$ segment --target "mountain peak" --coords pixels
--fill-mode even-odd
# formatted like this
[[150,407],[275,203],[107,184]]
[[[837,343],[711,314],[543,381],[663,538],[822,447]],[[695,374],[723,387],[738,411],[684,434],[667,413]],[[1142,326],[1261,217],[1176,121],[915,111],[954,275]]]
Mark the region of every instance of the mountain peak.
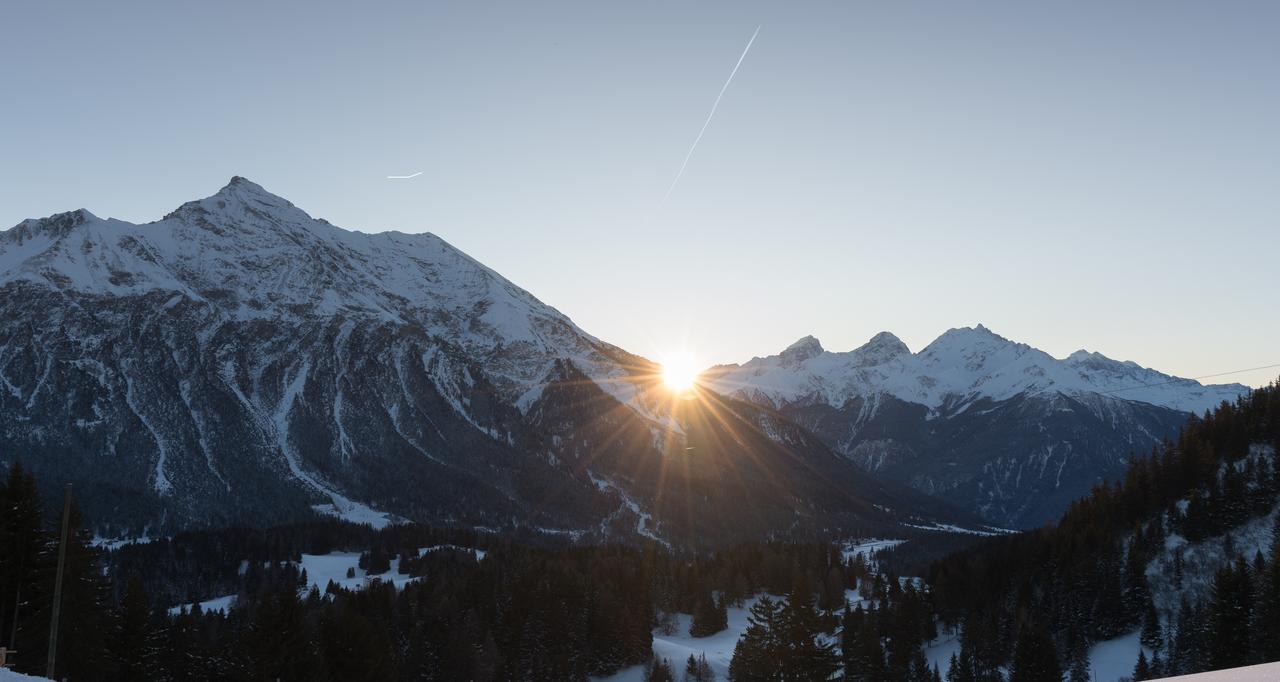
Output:
[[239,225],[289,223],[298,227],[307,227],[314,219],[289,201],[242,176],[234,176],[217,193],[203,199],[186,202],[169,214],[164,219],[181,218],[206,226],[214,222],[223,222],[205,217],[213,215],[227,217]]
[[800,362],[821,354],[825,351],[818,339],[811,335],[806,335],[790,345],[780,353],[780,357],[787,361],[794,362]]
[[242,176],[233,176],[228,183],[210,198],[232,199],[242,201],[251,201],[272,206],[294,208],[293,204],[282,197],[267,190],[260,185]]
[[973,344],[990,345],[1017,345],[1016,343],[994,332],[980,323],[972,327],[961,327],[949,329],[934,340],[925,350],[936,349],[945,346],[953,346],[958,345],[962,347]]
[[286,201],[284,199],[268,191],[258,184],[242,176],[236,176],[232,177],[224,187],[216,195],[239,194],[249,194]]
[[0,232],[8,242],[20,244],[38,235],[42,235],[55,241],[65,236],[77,227],[88,223],[102,220],[86,209],[80,209],[56,214],[40,219],[27,219],[10,229]]
[[866,366],[881,364],[901,355],[910,355],[910,350],[903,341],[890,332],[883,331],[873,336],[868,342],[853,351],[858,358],[858,364]]

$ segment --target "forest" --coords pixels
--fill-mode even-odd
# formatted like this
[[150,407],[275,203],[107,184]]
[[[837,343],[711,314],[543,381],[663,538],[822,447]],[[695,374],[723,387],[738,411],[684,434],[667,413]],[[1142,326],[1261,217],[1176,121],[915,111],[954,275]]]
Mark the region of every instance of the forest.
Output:
[[[401,525],[379,530],[329,519],[275,528],[191,532],[112,549],[97,547],[75,505],[71,504],[55,675],[72,680],[581,680],[644,664],[648,680],[714,678],[705,661],[652,660],[653,632],[675,613],[692,614],[691,637],[724,631],[726,608],[750,604],[750,624],[739,641],[728,672],[733,680],[892,680],[902,682],[1089,679],[1085,654],[1090,644],[1138,629],[1152,656],[1139,659],[1135,679],[1280,660],[1280,526],[1268,552],[1245,556],[1227,547],[1209,594],[1162,615],[1157,609],[1145,569],[1173,535],[1199,542],[1272,512],[1280,492],[1275,450],[1256,446],[1280,443],[1280,391],[1273,385],[1190,421],[1177,439],[1132,462],[1122,482],[1101,484],[1052,527],[980,542],[929,563],[920,580],[897,576],[892,552],[881,561],[843,552],[840,542],[762,542],[700,552],[672,550],[657,543],[580,547],[538,536],[500,536],[466,530]],[[61,517],[48,518],[32,475],[19,464],[8,469],[0,494],[0,644],[16,651],[16,671],[45,673]],[[360,567],[372,578],[359,588],[310,586],[300,557],[339,550],[360,551]],[[961,646],[946,675],[926,661],[922,648],[944,628],[961,628]],[[171,607],[234,594],[234,606],[224,611]]]

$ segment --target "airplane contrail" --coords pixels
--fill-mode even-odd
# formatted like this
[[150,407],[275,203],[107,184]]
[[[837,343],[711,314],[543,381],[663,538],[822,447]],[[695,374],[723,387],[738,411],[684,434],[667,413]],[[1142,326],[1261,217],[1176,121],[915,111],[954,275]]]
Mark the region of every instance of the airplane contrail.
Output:
[[667,200],[681,178],[693,153],[710,123],[722,98],[753,43],[762,26],[758,26],[740,56],[715,100],[708,116],[688,152],[675,178],[663,198],[663,204]]
[[408,175],[388,175],[386,179],[411,179],[418,176],[424,173],[421,171]]

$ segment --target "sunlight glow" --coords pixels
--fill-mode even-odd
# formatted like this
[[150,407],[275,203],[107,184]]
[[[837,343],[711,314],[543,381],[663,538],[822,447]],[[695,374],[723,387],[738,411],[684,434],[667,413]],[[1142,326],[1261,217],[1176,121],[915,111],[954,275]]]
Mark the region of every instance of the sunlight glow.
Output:
[[685,351],[667,356],[662,362],[662,378],[667,387],[674,392],[680,393],[688,391],[693,388],[700,373],[701,366],[695,357]]

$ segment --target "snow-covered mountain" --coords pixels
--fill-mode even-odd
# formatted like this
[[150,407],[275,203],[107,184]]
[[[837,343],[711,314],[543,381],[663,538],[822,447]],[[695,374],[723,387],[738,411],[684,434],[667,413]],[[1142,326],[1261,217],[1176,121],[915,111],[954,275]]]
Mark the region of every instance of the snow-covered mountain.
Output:
[[1249,390],[1241,384],[1205,385],[1084,350],[1061,360],[1033,347],[1001,337],[980,324],[975,327],[948,330],[919,352],[913,354],[902,341],[889,332],[880,332],[864,345],[848,352],[826,352],[816,338],[807,335],[775,356],[753,359],[740,366],[721,366],[708,375],[711,386],[722,392],[783,405],[800,401],[818,401],[838,406],[854,398],[888,395],[938,411],[957,411],[967,404],[983,398],[999,401],[1022,395],[1049,395],[1057,392],[1068,396],[1113,395],[1122,400],[1143,402],[1184,412],[1202,413]]
[[828,352],[811,336],[804,337],[777,355],[710,369],[703,378],[713,390],[779,410],[823,438],[830,446],[867,469],[934,494],[966,500],[971,509],[998,523],[1013,526],[1034,526],[1057,517],[1071,501],[1099,482],[1120,475],[1130,452],[1146,453],[1160,439],[1174,435],[1189,412],[1202,412],[1248,391],[1242,384],[1206,385],[1082,350],[1060,360],[1027,345],[1010,341],[980,326],[949,330],[916,354],[894,335],[884,331],[851,352]]
[[[0,464],[22,459],[49,487],[71,481],[92,520],[133,530],[285,521],[318,511],[379,523],[396,518],[575,534],[629,532],[670,538],[764,534],[791,528],[804,516],[825,530],[902,521],[912,505],[949,514],[932,499],[909,497],[866,476],[801,429],[752,406],[709,396],[675,412],[650,362],[594,338],[557,311],[432,234],[352,233],[315,218],[244,178],[237,178],[213,196],[183,205],[158,222],[140,225],[97,217],[84,210],[26,221],[0,234]],[[701,418],[697,409],[717,409],[718,419]],[[666,490],[700,491],[699,495],[663,495]],[[667,466],[674,453],[682,456],[682,467]],[[774,439],[759,435],[766,422]]]
[[160,221],[143,225],[98,218],[84,209],[41,220],[27,220],[0,235],[0,284],[31,282],[69,293],[102,297],[138,297],[161,291],[170,295],[162,305],[170,308],[187,303],[203,306],[227,320],[249,323],[324,317],[342,317],[395,324],[412,324],[431,336],[447,337],[486,363],[502,394],[527,406],[557,358],[566,357],[604,386],[627,374],[619,368],[619,351],[580,330],[566,317],[430,233],[363,233],[344,230],[317,219],[239,176],[212,197],[184,204]]

